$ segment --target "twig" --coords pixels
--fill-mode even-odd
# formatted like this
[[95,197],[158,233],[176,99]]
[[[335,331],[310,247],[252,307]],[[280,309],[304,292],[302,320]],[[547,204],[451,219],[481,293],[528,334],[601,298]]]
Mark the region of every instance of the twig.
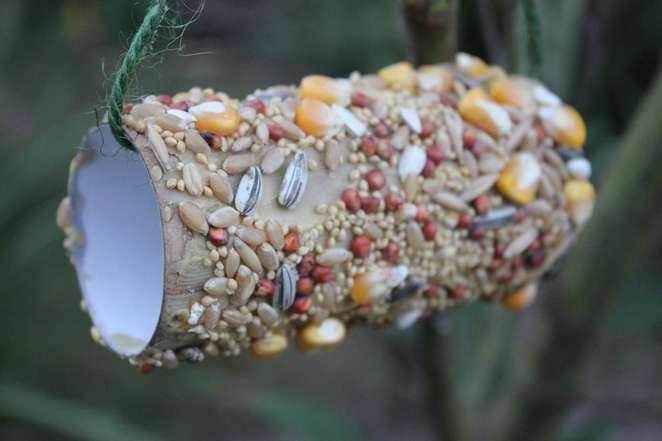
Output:
[[608,180],[601,191],[593,218],[568,258],[558,286],[558,292],[552,297],[545,346],[536,358],[532,383],[523,391],[518,407],[527,410],[518,415],[510,431],[503,439],[533,441],[554,439],[561,418],[573,393],[588,345],[631,272],[633,266],[646,250],[651,235],[658,227],[661,214],[662,175],[659,171],[659,165],[662,161],[662,126],[659,122],[659,115],[662,111],[662,71],[660,71],[650,93],[636,115],[625,137],[620,157],[615,160]]
[[457,45],[457,0],[402,0],[402,10],[410,34],[415,60],[417,64],[440,62],[448,59],[455,53]]

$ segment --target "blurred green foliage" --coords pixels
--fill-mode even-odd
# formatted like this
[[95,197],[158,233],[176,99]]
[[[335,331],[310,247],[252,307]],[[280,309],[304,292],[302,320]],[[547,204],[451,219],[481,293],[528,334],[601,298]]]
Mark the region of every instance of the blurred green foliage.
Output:
[[[286,439],[291,440],[432,439],[433,425],[425,416],[425,385],[413,332],[356,330],[345,346],[330,354],[307,356],[290,353],[278,360],[257,363],[247,358],[211,361],[203,366],[140,376],[130,366],[90,342],[88,320],[78,309],[79,295],[74,275],[61,248],[62,237],[54,223],[55,207],[65,192],[67,165],[82,135],[102,114],[109,76],[145,9],[136,1],[5,0],[0,15],[0,96],[6,105],[0,108],[0,174],[4,177],[0,200],[0,297],[4,331],[0,341],[0,440],[130,439]],[[203,84],[241,96],[254,88],[280,82],[292,83],[311,71],[341,76],[356,70],[367,72],[407,56],[408,43],[396,0],[311,2],[301,0],[240,2],[208,1],[203,15],[185,32],[182,51],[164,53],[162,64],[148,64],[140,73],[135,93],[172,92]],[[545,52],[543,79],[582,110],[589,124],[588,155],[594,162],[596,183],[609,178],[604,172],[617,148],[621,134],[660,63],[662,3],[657,1],[548,1],[542,3]],[[568,424],[568,440],[662,439],[662,390],[647,387],[661,367],[662,304],[660,239],[652,253],[640,264],[592,355],[585,384]],[[440,325],[452,342],[450,364],[466,417],[477,440],[507,421],[509,412],[522,411],[508,404],[513,385],[502,380],[514,371],[521,382],[527,379],[525,356],[507,351],[514,341],[528,343],[540,306],[517,317],[491,306],[478,305],[451,313]],[[495,0],[492,19],[499,25],[507,64],[518,72],[525,69],[521,11],[514,0]],[[477,16],[482,0],[462,1],[460,48],[488,57],[485,34]],[[620,412],[621,406],[634,401],[635,411]],[[595,368],[607,362],[613,367],[608,373]]]

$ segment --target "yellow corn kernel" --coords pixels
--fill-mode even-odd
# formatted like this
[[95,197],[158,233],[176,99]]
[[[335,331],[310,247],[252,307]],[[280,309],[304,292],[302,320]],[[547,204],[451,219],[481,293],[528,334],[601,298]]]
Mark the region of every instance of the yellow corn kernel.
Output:
[[480,89],[474,88],[464,95],[458,104],[458,109],[460,113],[466,120],[495,137],[499,137],[510,132],[512,125],[510,117],[506,111],[499,105],[492,101],[486,93]]
[[317,349],[332,349],[341,343],[344,339],[346,335],[346,328],[343,322],[336,318],[331,317],[324,319],[320,324],[309,323],[298,331],[297,336],[297,343],[300,350],[305,352]]
[[523,80],[515,78],[503,76],[496,79],[490,83],[489,91],[493,100],[499,103],[513,106],[522,109],[530,109],[534,104],[533,94],[530,85]]
[[[419,72],[435,79],[436,80],[434,89],[439,93],[445,93],[451,90],[453,86],[453,78],[448,70],[438,66],[432,65],[424,65],[419,67]],[[419,74],[419,87],[424,90],[431,90],[424,86],[424,82]]]
[[496,184],[498,190],[506,197],[512,201],[519,204],[525,204],[531,202],[535,197],[541,177],[541,168],[535,156],[527,152],[521,152],[511,159],[501,172]]
[[502,300],[502,304],[508,309],[515,311],[520,311],[531,305],[537,296],[537,284],[531,283],[517,291],[506,294]]
[[271,335],[255,341],[251,346],[251,350],[253,355],[259,358],[273,358],[279,356],[286,349],[288,344],[287,339],[282,333],[272,333]]
[[344,106],[350,102],[351,89],[349,83],[326,76],[318,75],[310,75],[303,78],[300,85],[301,98],[311,98],[316,99],[330,105],[336,103]]
[[581,148],[585,142],[586,136],[586,129],[584,121],[578,112],[572,107],[568,105],[560,105],[562,106],[547,107],[540,109],[540,116],[546,131],[560,144],[570,146],[576,148]]
[[172,97],[172,101],[175,102],[179,102],[189,100],[192,98],[192,94],[189,92],[179,92]]
[[322,137],[339,126],[339,121],[337,116],[329,106],[323,102],[316,99],[308,98],[303,98],[299,103],[296,109],[295,122],[306,134],[318,137]]
[[371,303],[383,295],[387,289],[384,276],[381,271],[370,271],[370,272],[358,274],[354,277],[354,283],[350,291],[350,294],[354,302],[360,305],[366,305]]
[[229,107],[226,110],[220,113],[202,113],[197,115],[197,121],[196,126],[199,132],[207,131],[215,133],[222,136],[228,136],[233,134],[238,128],[240,124],[240,117],[237,111]]
[[590,182],[580,179],[574,179],[567,182],[564,187],[563,192],[566,203],[565,208],[568,213],[575,224],[580,225],[584,223],[591,217],[595,202],[595,192],[594,188]]
[[400,89],[405,89],[410,90],[412,83],[415,90],[416,79],[413,67],[410,62],[400,62],[385,67],[379,70],[377,74],[379,78],[383,80],[388,86]]
[[456,57],[456,63],[459,69],[470,76],[476,78],[488,73],[490,68],[483,60],[478,57],[473,56],[465,53],[458,53]]

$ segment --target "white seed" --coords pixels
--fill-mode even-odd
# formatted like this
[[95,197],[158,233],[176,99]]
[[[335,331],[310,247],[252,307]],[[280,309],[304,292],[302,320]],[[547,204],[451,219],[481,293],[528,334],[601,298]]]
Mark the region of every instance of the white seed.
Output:
[[401,181],[404,181],[409,174],[413,174],[416,176],[420,175],[425,165],[427,158],[425,151],[422,148],[410,146],[405,149],[400,159],[398,166],[398,170]]
[[417,133],[420,133],[422,129],[422,124],[417,112],[415,108],[400,108],[400,114],[409,127]]
[[345,125],[352,134],[356,137],[362,137],[366,130],[366,125],[357,118],[353,113],[349,111],[345,108],[336,104],[332,104],[331,108]]
[[583,179],[589,179],[592,173],[592,168],[590,162],[586,159],[582,157],[573,158],[568,161],[566,165],[568,170],[572,176]]
[[193,114],[197,115],[205,113],[222,113],[226,111],[226,106],[222,103],[218,101],[208,101],[203,103],[190,107],[188,111]]

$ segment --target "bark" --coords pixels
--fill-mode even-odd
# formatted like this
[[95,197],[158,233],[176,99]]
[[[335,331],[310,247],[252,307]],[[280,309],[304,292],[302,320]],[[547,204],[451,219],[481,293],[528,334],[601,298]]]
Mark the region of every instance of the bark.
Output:
[[402,0],[402,6],[403,14],[409,31],[415,61],[417,64],[441,62],[450,60],[457,48],[457,14],[458,4],[457,0]]

